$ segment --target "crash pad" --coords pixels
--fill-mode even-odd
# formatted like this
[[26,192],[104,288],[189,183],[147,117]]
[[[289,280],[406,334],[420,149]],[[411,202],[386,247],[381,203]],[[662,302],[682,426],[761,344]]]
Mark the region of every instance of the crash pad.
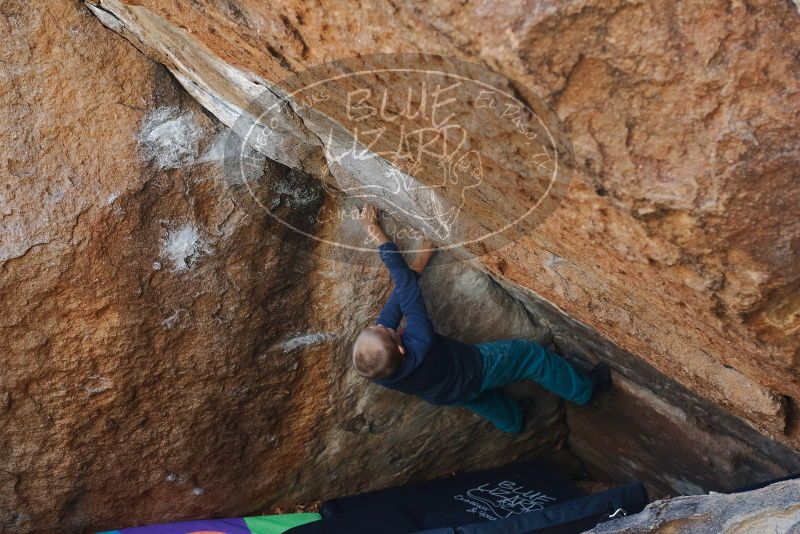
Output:
[[246,517],[242,518],[236,518],[197,520],[142,526],[102,532],[97,534],[281,534],[291,528],[321,519],[321,515],[314,513],[296,513],[290,514]]
[[375,510],[382,510],[390,504],[396,507],[421,530],[464,525],[479,521],[496,521],[519,514],[546,508],[555,504],[580,497],[585,495],[569,481],[547,467],[535,462],[518,462],[498,468],[461,474],[425,482],[416,483],[349,496],[336,498],[323,503],[320,512],[324,520],[318,525],[301,530],[310,532],[324,528],[325,522],[342,514],[357,517]]

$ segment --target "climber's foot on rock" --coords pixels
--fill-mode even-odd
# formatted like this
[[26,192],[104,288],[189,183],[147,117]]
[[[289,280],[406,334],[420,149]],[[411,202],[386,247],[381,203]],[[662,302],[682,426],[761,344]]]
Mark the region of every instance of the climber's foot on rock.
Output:
[[598,394],[609,386],[611,382],[611,375],[609,367],[604,363],[597,363],[587,374],[591,381],[593,386],[592,396],[589,400],[593,400]]
[[535,403],[534,399],[531,397],[524,397],[517,401],[522,411],[523,415],[523,419],[522,426],[518,432],[525,432],[530,414]]

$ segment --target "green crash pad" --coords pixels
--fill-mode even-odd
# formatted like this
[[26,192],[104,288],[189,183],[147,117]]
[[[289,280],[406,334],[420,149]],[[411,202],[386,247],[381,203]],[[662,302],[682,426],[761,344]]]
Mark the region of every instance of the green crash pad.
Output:
[[318,513],[296,513],[290,514],[221,519],[198,520],[150,525],[103,532],[97,534],[193,534],[197,533],[212,534],[280,534],[291,528],[322,519]]
[[296,513],[292,514],[266,516],[244,517],[243,519],[253,534],[280,534],[293,527],[322,519],[319,513]]

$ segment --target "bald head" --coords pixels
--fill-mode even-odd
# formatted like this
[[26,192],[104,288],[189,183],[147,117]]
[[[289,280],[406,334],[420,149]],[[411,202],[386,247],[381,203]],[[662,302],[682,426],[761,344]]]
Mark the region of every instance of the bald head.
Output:
[[379,325],[366,328],[359,335],[353,347],[353,364],[356,371],[364,377],[372,379],[382,379],[391,376],[399,367],[404,351],[401,345],[399,335],[393,330]]

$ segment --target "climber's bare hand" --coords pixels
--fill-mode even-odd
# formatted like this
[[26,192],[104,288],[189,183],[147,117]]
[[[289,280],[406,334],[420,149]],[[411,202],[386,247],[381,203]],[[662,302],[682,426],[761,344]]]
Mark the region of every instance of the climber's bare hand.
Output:
[[375,207],[370,204],[365,204],[359,212],[359,219],[362,226],[365,230],[369,230],[370,226],[378,224],[378,211]]
[[415,257],[409,265],[410,268],[420,274],[423,272],[435,250],[433,242],[426,238],[424,238],[415,246],[416,250]]
[[390,240],[382,230],[379,223],[379,214],[377,209],[373,206],[366,203],[359,213],[359,221],[372,242],[382,245]]

